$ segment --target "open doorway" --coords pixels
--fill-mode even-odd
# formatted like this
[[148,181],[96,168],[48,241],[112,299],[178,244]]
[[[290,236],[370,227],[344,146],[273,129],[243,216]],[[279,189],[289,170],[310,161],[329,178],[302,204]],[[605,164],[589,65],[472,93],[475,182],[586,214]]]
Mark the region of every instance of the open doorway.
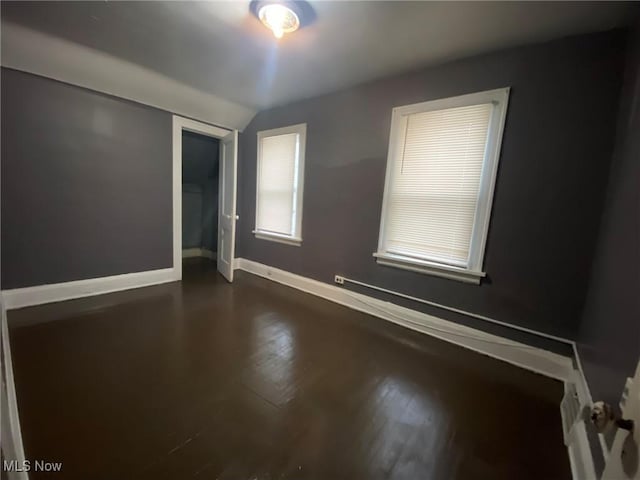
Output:
[[[176,281],[182,279],[183,256],[205,262],[211,267],[215,265],[217,269],[229,282],[233,281],[235,242],[237,179],[237,154],[238,132],[217,127],[174,115],[173,122],[173,267]],[[187,203],[183,209],[183,202]]]
[[219,179],[219,160],[220,144],[219,139],[189,131],[182,130],[182,248],[183,272],[189,271],[183,268],[187,266],[201,270],[217,270],[218,215]]

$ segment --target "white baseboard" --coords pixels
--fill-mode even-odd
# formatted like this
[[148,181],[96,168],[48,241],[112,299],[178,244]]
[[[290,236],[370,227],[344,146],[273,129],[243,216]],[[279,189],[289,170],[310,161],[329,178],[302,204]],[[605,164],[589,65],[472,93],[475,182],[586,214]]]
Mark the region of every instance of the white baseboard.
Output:
[[573,480],[597,480],[593,459],[587,436],[586,427],[583,420],[578,420],[573,427],[567,448]]
[[202,249],[198,248],[189,248],[187,249],[183,249],[182,252],[182,259],[187,258],[200,257],[201,255]]
[[1,293],[7,310],[48,303],[68,300],[78,298],[115,292],[130,289],[143,287],[180,280],[180,271],[174,268],[163,269],[82,280],[68,282],[5,290]]
[[200,257],[207,258],[213,260],[217,260],[217,253],[207,249],[195,248],[188,249],[182,249],[182,258],[189,258]]
[[438,338],[529,370],[563,381],[574,379],[572,363],[570,358],[461,325],[443,319],[358,293],[336,286],[321,282],[242,258],[236,258],[235,268],[263,277],[348,307]]
[[[1,316],[2,364],[4,370],[3,375],[3,381],[1,386],[2,396],[0,400],[1,413],[0,422],[2,426],[1,433],[1,439],[3,455],[3,460],[10,462],[15,461],[20,466],[24,465],[25,457],[21,432],[17,400],[14,381],[10,344],[6,312],[4,304],[0,301]],[[23,471],[11,471],[7,473],[8,478],[12,480],[28,480],[28,474]]]
[[217,260],[217,252],[214,252],[206,249],[202,249],[201,251],[201,255],[199,256],[213,260]]

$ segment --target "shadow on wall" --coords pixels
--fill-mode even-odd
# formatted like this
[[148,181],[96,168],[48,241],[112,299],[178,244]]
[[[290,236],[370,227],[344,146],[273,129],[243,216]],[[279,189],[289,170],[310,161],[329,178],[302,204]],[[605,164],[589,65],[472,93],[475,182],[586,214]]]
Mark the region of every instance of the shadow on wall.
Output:
[[640,355],[640,274],[638,267],[640,263],[640,134],[640,39],[640,24],[637,24],[631,37],[625,80],[619,114],[617,139],[608,186],[604,213],[602,217],[599,237],[579,335],[579,350],[587,379],[594,400],[603,400],[614,405],[618,403],[627,377],[632,377]]
[[182,205],[182,221],[183,249],[197,248],[217,252],[218,189],[219,141],[213,138],[186,131],[183,134],[183,151],[182,178],[183,182]]
[[172,117],[170,113],[60,82],[2,67],[1,72],[1,138],[1,196],[2,288],[7,289],[29,287],[169,268],[173,265],[172,236]]

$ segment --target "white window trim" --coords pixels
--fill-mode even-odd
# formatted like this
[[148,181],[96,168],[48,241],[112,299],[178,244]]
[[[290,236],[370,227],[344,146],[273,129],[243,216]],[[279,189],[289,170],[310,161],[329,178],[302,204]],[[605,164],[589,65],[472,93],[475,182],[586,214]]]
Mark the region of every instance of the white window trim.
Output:
[[302,242],[301,238],[284,235],[275,233],[253,230],[252,232],[256,238],[290,245],[297,246],[301,246]]
[[[393,108],[392,117],[379,236],[378,250],[373,254],[379,264],[470,283],[478,284],[486,274],[483,270],[483,263],[501,147],[507,111],[510,87],[498,89]],[[394,153],[398,151],[397,146],[401,139],[398,134],[402,117],[416,113],[481,104],[493,102],[496,106],[490,120],[486,154],[481,178],[468,262],[468,267],[458,267],[391,253],[385,250],[385,224],[392,180]]]
[[[257,162],[256,191],[255,228],[252,232],[257,239],[267,240],[294,246],[301,246],[302,242],[302,220],[304,188],[305,163],[306,141],[306,132],[307,124],[303,123],[279,128],[261,131],[257,133]],[[292,235],[287,235],[258,229],[259,178],[260,178],[262,138],[266,137],[290,134],[294,133],[299,135],[297,171],[294,176],[297,182],[295,205],[295,218],[294,231]]]

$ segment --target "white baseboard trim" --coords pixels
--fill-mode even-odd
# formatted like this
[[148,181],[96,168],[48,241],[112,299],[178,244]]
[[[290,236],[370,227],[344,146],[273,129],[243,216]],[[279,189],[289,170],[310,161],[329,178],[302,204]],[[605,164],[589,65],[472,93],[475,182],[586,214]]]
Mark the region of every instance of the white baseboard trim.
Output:
[[[591,408],[594,402],[585,374],[578,348],[576,342],[573,342],[573,351],[577,367],[574,380],[579,401],[582,408],[587,407]],[[589,473],[589,476],[583,475],[586,478],[592,479],[591,473],[594,469],[594,464],[590,448],[588,443],[586,429],[583,422],[582,430],[578,430],[579,440],[580,442],[576,448],[580,449],[576,456],[577,459],[583,461],[577,465],[581,469]],[[605,465],[609,458],[610,451],[603,433],[598,433],[598,439]],[[574,479],[580,478],[574,472]],[[596,478],[594,472],[593,478]]]
[[7,310],[61,301],[143,287],[180,280],[180,271],[174,268],[156,270],[117,275],[112,276],[30,287],[5,290],[1,292]]
[[207,249],[197,248],[192,248],[188,249],[182,249],[182,258],[189,258],[200,257],[207,258],[213,260],[217,260],[217,253]]
[[565,393],[560,408],[564,440],[568,453],[573,480],[596,480],[595,466],[591,451],[583,411],[591,403],[586,403],[584,387],[581,380],[582,376],[579,371],[575,370],[573,379],[565,382]]
[[201,257],[207,258],[213,260],[217,260],[217,252],[214,252],[206,249],[202,249],[201,252]]
[[597,480],[593,459],[587,436],[586,428],[584,420],[578,420],[574,425],[572,429],[567,448],[573,480]]
[[[0,423],[2,425],[1,434],[1,441],[4,460],[8,462],[16,461],[19,466],[24,465],[25,458],[19,416],[13,373],[12,361],[7,320],[6,312],[4,304],[0,301],[1,315],[1,335],[3,355],[2,362],[4,381],[1,386],[2,394],[0,401],[1,412]],[[14,480],[28,480],[28,474],[24,471],[11,471],[7,473],[9,479]]]
[[236,258],[235,268],[254,274],[320,297],[342,305],[435,337],[512,364],[563,381],[572,380],[574,376],[571,358],[530,346],[452,322],[443,319],[335,286],[242,258]]
[[189,248],[187,249],[183,249],[182,252],[182,258],[189,258],[200,257],[201,255],[202,249],[198,248]]

